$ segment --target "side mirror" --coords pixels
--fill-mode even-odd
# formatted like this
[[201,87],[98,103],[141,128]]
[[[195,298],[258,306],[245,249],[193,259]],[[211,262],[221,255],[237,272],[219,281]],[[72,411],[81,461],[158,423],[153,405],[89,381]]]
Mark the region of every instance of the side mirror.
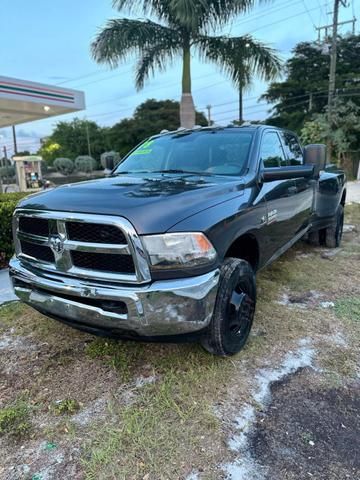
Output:
[[298,166],[267,168],[263,169],[261,173],[261,180],[264,182],[268,182],[286,180],[294,179],[299,178],[310,178],[314,177],[314,165],[298,165]]
[[314,165],[314,177],[318,178],[321,170],[324,170],[326,165],[326,146],[322,144],[313,144],[305,146],[304,151],[304,165]]

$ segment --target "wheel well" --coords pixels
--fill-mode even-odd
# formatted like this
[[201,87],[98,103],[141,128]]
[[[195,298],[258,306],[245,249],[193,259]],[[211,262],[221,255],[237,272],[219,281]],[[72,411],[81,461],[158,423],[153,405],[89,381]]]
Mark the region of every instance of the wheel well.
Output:
[[346,190],[344,190],[342,196],[340,204],[341,202],[341,205],[345,206],[346,198]]
[[255,271],[257,270],[259,258],[259,248],[258,243],[255,237],[249,234],[245,234],[234,241],[226,252],[225,257],[231,257],[240,258],[248,261]]

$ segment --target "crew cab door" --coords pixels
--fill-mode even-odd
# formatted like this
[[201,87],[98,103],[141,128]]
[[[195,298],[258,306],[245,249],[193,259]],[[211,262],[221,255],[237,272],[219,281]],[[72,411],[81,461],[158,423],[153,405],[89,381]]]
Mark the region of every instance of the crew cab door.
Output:
[[[296,189],[293,215],[294,215],[293,221],[295,228],[294,237],[309,225],[312,212],[315,193],[316,181],[312,178],[299,177],[294,180]],[[286,131],[280,131],[279,133],[282,140],[284,149],[290,166],[296,166],[303,165],[304,162],[303,151],[297,138],[292,132]]]
[[[292,240],[295,234],[296,226],[294,223],[294,211],[296,208],[296,197],[297,189],[294,179],[288,180],[280,180],[263,183],[261,185],[262,194],[264,192],[267,208],[267,217],[262,219],[263,223],[263,229],[266,239],[267,258],[269,259],[282,247]],[[263,134],[260,145],[260,172],[264,169],[284,166],[288,166],[288,162],[277,130],[266,130]],[[261,176],[259,181],[261,182]]]

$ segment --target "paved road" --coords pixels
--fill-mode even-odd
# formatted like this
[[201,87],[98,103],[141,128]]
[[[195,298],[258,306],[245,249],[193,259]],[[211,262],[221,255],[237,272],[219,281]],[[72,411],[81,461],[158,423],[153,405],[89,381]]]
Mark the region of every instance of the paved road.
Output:
[[347,203],[360,203],[360,181],[356,181],[352,182],[348,182],[347,191]]
[[3,303],[10,301],[16,300],[17,298],[13,293],[7,269],[2,269],[4,270],[0,270],[0,305]]

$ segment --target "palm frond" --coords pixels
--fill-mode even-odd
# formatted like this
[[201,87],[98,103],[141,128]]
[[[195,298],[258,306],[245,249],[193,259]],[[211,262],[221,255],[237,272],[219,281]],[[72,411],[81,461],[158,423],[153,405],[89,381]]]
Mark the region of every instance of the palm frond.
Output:
[[196,42],[199,52],[200,58],[211,61],[220,67],[221,70],[228,75],[233,82],[238,86],[241,81],[244,86],[248,84],[252,77],[256,76],[263,80],[270,81],[277,77],[281,71],[281,61],[273,49],[260,42],[255,40],[249,35],[238,37],[229,37],[219,36],[215,37],[205,36],[199,36]]
[[244,14],[253,7],[258,2],[255,0],[169,0],[172,14],[180,24],[188,27],[193,31],[205,33],[210,29],[224,26],[233,18],[240,14]]
[[165,20],[169,21],[171,16],[170,10],[171,12],[170,0],[139,0],[141,1],[133,0],[113,0],[113,7],[120,11],[126,11],[130,14],[134,14],[139,13],[146,17],[151,16],[156,16],[160,20]]
[[177,25],[193,32],[207,32],[211,29],[224,26],[233,18],[240,14],[246,13],[258,3],[265,3],[273,0],[142,0],[138,1],[130,0],[113,0],[113,6],[119,11],[126,11],[131,14],[139,13],[146,17],[154,15],[161,21],[165,21],[173,26]]
[[134,54],[141,55],[146,49],[159,47],[163,50],[166,45],[168,49],[173,49],[182,44],[182,40],[178,32],[149,20],[144,21],[128,19],[115,19],[109,21],[104,29],[97,36],[91,47],[93,57],[99,63],[107,63],[115,67],[122,61]]
[[155,74],[155,70],[165,71],[167,67],[172,64],[176,56],[181,54],[181,49],[176,47],[169,48],[168,44],[162,45],[164,46],[158,45],[144,49],[138,62],[136,68],[136,86],[137,90],[141,90],[144,86],[146,80]]

